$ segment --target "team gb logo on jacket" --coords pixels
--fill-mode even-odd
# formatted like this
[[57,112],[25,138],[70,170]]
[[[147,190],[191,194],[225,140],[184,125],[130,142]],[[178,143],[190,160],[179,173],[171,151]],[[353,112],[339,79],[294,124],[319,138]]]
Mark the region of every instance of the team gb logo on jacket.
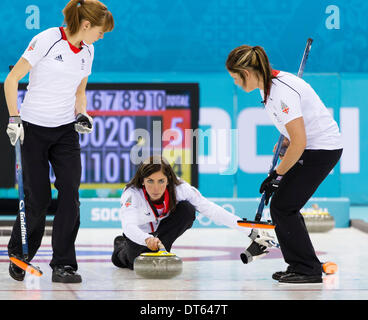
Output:
[[132,202],[132,197],[131,196],[126,200],[125,205],[125,207],[129,208],[127,207],[131,206]]
[[282,112],[288,114],[289,112],[289,108],[282,100],[281,102],[281,106]]
[[29,46],[27,50],[27,51],[31,51],[34,50],[37,40],[34,40]]

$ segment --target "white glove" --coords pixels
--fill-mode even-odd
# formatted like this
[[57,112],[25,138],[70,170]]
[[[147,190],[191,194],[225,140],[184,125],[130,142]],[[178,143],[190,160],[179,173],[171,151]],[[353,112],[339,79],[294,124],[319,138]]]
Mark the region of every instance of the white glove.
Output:
[[280,248],[279,244],[275,241],[275,237],[270,235],[266,230],[260,229],[252,229],[250,234],[248,235],[251,240],[253,240],[250,245],[240,256],[244,264],[249,263],[266,255],[266,254],[270,252],[266,250],[269,248],[274,247]]
[[275,241],[275,237],[270,235],[268,232],[262,229],[252,229],[250,234],[248,235],[251,239],[259,244],[268,248],[273,247],[279,248],[279,244]]
[[22,145],[24,138],[24,130],[22,122],[20,116],[12,116],[9,118],[9,122],[6,131],[10,139],[10,142],[14,147],[16,143],[19,138]]
[[84,113],[78,113],[76,118],[75,129],[77,132],[82,133],[91,133],[93,129],[93,119],[88,114]]
[[244,264],[245,264],[249,263],[266,255],[270,251],[267,251],[267,247],[260,244],[254,241],[252,241],[249,247],[240,254],[240,257]]

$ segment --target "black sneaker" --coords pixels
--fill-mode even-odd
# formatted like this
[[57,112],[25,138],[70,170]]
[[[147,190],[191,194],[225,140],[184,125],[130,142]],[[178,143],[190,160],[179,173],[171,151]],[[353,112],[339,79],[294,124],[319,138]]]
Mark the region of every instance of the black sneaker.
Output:
[[114,250],[112,254],[111,259],[112,263],[116,266],[122,268],[125,266],[120,260],[117,255],[120,251],[125,246],[126,242],[123,236],[117,236],[114,240]]
[[52,282],[69,283],[78,283],[82,282],[82,278],[81,277],[75,270],[75,269],[70,266],[56,266],[53,268],[52,277]]
[[277,280],[277,281],[280,280],[281,277],[293,271],[291,270],[290,266],[288,266],[286,271],[282,271],[276,272],[272,275],[272,279]]
[[290,272],[285,275],[281,276],[280,280],[279,278],[279,283],[287,283],[298,284],[317,283],[322,283],[322,275],[306,275],[298,273]]
[[11,277],[15,280],[19,281],[23,281],[25,277],[25,271],[17,266],[12,262],[10,262],[9,267],[9,273]]
[[118,249],[119,248],[123,245],[124,245],[125,241],[124,237],[122,236],[117,236],[114,240],[114,250]]

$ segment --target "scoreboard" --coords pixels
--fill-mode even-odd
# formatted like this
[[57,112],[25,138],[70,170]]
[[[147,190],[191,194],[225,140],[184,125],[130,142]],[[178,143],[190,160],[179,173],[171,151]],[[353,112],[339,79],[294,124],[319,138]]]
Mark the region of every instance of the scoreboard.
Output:
[[[120,189],[133,177],[138,166],[142,161],[154,154],[163,154],[173,166],[175,173],[194,186],[198,186],[198,173],[196,148],[193,148],[193,142],[186,133],[198,128],[199,108],[199,88],[197,83],[89,83],[86,90],[88,114],[93,117],[94,129],[90,134],[80,134],[81,158],[82,168],[81,189],[97,189],[101,188]],[[18,105],[20,106],[24,98],[26,86],[20,83],[18,94]],[[55,181],[55,176],[50,168],[51,183]]]

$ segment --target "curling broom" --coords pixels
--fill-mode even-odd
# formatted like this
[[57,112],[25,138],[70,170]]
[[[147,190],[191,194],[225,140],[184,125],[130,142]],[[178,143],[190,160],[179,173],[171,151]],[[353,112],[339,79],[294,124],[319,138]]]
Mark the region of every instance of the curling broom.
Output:
[[[37,267],[28,262],[28,245],[26,225],[25,205],[24,198],[23,179],[23,175],[21,157],[21,151],[20,140],[18,139],[15,144],[16,160],[16,172],[18,184],[19,204],[19,214],[21,231],[22,247],[22,257],[15,255],[10,255],[10,261],[23,270],[33,275],[38,276],[42,276],[42,271]],[[10,72],[14,66],[9,66]]]
[[33,265],[27,261],[28,257],[28,245],[26,225],[25,206],[24,198],[23,181],[22,172],[21,157],[21,153],[20,140],[18,139],[15,146],[16,156],[16,171],[18,183],[19,203],[19,212],[21,232],[22,244],[22,250],[23,256],[21,257],[15,255],[11,255],[10,258],[11,261],[20,268],[33,275],[38,276],[42,276],[42,271],[37,267]]

